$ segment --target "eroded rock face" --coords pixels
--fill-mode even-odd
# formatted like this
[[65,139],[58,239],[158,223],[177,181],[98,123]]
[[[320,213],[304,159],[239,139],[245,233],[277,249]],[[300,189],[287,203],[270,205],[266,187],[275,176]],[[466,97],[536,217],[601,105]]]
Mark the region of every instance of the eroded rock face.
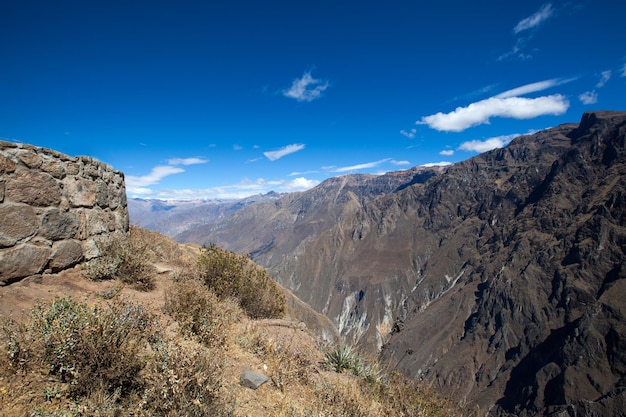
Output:
[[382,349],[381,356],[407,375],[431,382],[461,402],[480,409],[480,415],[518,416],[563,415],[620,415],[626,402],[626,215],[626,113],[598,112],[585,114],[580,123],[561,126],[514,140],[510,145],[454,165],[425,184],[416,184],[379,198],[345,215],[338,224],[321,232],[300,251],[286,254],[281,264],[272,269],[277,279],[310,305],[329,316],[348,340],[370,350]]
[[480,409],[475,415],[523,416],[556,415],[620,415],[626,402],[626,308],[626,113],[598,112],[585,114],[579,124],[564,125],[514,140],[511,144],[447,168],[445,173],[420,180],[403,182],[394,187],[356,178],[334,178],[308,192],[288,195],[275,202],[251,206],[213,226],[195,229],[201,242],[218,241],[232,249],[251,253],[255,260],[269,268],[274,278],[316,309],[331,318],[347,341],[378,352],[401,372],[433,383],[460,402]]
[[88,157],[71,157],[52,150],[8,142],[0,141],[0,283],[7,284],[44,271],[57,272],[98,255],[93,240],[99,236],[111,233],[127,233],[129,226],[124,179],[123,174],[107,165]]

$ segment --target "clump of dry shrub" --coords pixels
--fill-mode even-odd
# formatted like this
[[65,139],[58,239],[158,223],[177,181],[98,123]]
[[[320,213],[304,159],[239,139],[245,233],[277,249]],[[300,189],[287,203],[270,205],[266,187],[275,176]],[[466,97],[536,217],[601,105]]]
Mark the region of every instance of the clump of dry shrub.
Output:
[[194,338],[199,342],[207,346],[220,346],[224,344],[228,336],[230,327],[241,316],[241,311],[235,300],[229,298],[221,300],[205,285],[199,279],[184,276],[177,279],[174,283],[172,290],[166,291],[165,298],[164,311],[169,314],[178,322],[183,335]]
[[153,331],[151,317],[140,306],[122,303],[107,305],[96,304],[90,307],[83,303],[78,303],[70,298],[54,299],[51,304],[39,304],[32,310],[30,328],[31,335],[37,348],[36,356],[48,367],[49,373],[70,384],[72,395],[82,395],[101,388],[110,393],[119,390],[125,393],[136,389],[140,383],[138,374],[142,367],[140,354]]
[[131,227],[130,232],[126,234],[118,233],[101,237],[96,243],[100,256],[85,263],[83,271],[84,276],[92,280],[102,280],[117,279],[126,284],[132,285],[136,289],[147,291],[154,287],[154,275],[155,269],[151,262],[150,239],[146,239],[146,233],[142,228]]
[[211,244],[210,246],[202,248],[198,265],[201,278],[207,286],[213,290],[217,296],[222,299],[232,297],[238,300],[242,308],[250,318],[278,318],[284,315],[286,308],[286,297],[276,282],[272,280],[266,270],[251,262],[248,258],[223,249]]
[[223,351],[218,349],[180,343],[169,340],[153,345],[154,353],[147,365],[145,371],[146,388],[140,400],[139,407],[143,415],[156,416],[211,416],[230,415],[229,407],[230,399],[221,390],[223,383]]
[[[112,304],[96,304],[89,306],[69,298],[61,298],[45,304],[37,304],[31,312],[30,320],[23,325],[5,318],[0,336],[0,364],[10,381],[20,375],[30,381],[50,381],[42,385],[39,399],[31,396],[33,416],[116,416],[127,415],[150,416],[210,416],[229,415],[229,396],[222,392],[223,350],[204,347],[194,342],[166,339],[157,329],[157,322],[153,316],[145,312],[141,306],[119,301]],[[9,397],[0,398],[0,407]]]

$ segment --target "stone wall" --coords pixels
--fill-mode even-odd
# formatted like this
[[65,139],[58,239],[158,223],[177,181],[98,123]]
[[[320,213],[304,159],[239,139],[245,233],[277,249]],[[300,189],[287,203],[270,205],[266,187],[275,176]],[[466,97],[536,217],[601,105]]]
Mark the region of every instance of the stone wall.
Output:
[[52,150],[22,144],[0,141],[0,285],[11,283],[33,275],[49,272],[57,272],[99,255],[95,240],[107,234],[129,232],[129,222],[124,175],[110,166],[89,157],[71,157]]

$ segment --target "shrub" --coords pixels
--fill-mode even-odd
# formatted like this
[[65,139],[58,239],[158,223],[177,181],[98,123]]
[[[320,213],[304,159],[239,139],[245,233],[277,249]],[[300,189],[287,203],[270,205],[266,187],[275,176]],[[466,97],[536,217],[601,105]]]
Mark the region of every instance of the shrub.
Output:
[[12,372],[25,371],[27,367],[28,363],[32,356],[31,341],[27,326],[10,318],[1,318],[2,342],[5,355],[0,360],[0,367]]
[[32,312],[31,332],[41,346],[40,356],[51,374],[58,376],[62,382],[70,382],[72,394],[83,395],[98,389],[103,389],[109,392],[117,390],[128,392],[137,386],[139,372],[142,367],[142,362],[139,354],[152,332],[150,316],[140,307],[127,304],[117,304],[109,307],[96,304],[92,307],[77,303],[70,298],[56,299],[49,305],[36,305]]
[[247,315],[252,318],[278,318],[284,315],[286,307],[286,301],[285,296],[278,285],[271,279],[266,270],[252,263],[248,258],[225,250],[212,245],[202,248],[201,254],[198,264],[200,275],[206,285],[214,291],[219,298],[231,297],[236,298]]
[[142,410],[142,415],[159,416],[208,416],[233,415],[227,412],[228,401],[219,393],[223,383],[223,355],[220,350],[201,348],[169,341],[153,345],[154,354],[148,362],[145,372],[147,385],[138,408]]
[[151,290],[154,285],[153,278],[154,268],[150,262],[148,242],[142,239],[143,233],[138,228],[131,228],[129,235],[117,234],[105,236],[96,241],[100,256],[86,263],[83,273],[88,279],[97,280],[117,279],[140,290]]
[[208,346],[215,345],[221,345],[225,343],[230,325],[235,322],[241,313],[237,305],[231,299],[221,300],[199,280],[192,278],[181,277],[174,284],[173,290],[166,291],[164,309],[166,313],[171,315],[179,324],[183,335],[195,337],[199,342]]

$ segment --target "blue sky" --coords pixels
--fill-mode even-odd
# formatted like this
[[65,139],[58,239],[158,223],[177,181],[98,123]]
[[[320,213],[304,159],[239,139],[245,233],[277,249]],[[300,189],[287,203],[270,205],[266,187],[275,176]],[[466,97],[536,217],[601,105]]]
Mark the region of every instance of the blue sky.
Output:
[[90,155],[124,172],[130,197],[176,199],[241,197],[270,191],[287,192],[308,189],[329,177],[349,173],[379,173],[435,163],[453,163],[509,142],[513,137],[580,119],[582,112],[594,110],[626,110],[626,3],[617,1],[588,0],[560,2],[444,1],[262,1],[53,1],[6,0],[0,3],[2,26],[0,33],[0,138],[52,148],[70,155]]

